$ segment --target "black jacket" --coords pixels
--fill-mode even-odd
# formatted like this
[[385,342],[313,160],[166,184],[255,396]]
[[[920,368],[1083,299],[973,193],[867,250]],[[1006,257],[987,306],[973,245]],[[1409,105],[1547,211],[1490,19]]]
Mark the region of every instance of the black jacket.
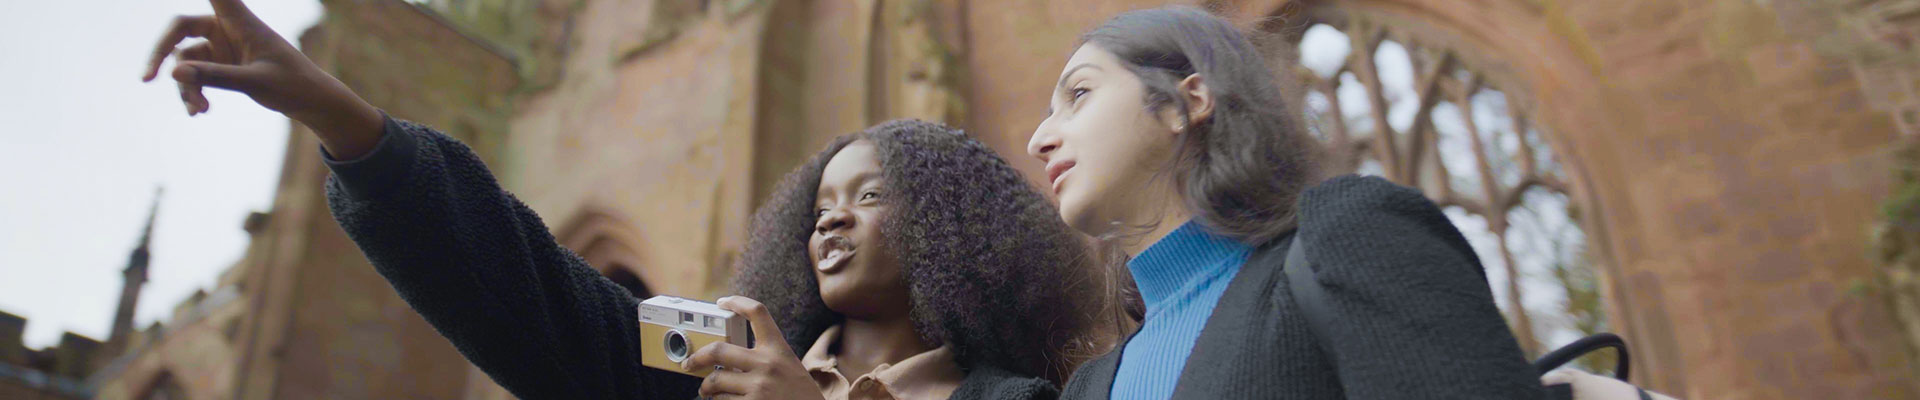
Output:
[[[1539,399],[1545,396],[1537,377],[1498,311],[1474,251],[1438,208],[1417,191],[1377,178],[1348,176],[1331,180],[1307,190],[1299,204],[1299,231],[1258,248],[1231,282],[1203,328],[1175,386],[1174,399],[1405,399],[1416,398]],[[1293,301],[1281,264],[1291,240],[1305,240],[1306,255],[1342,323],[1329,329],[1334,355],[1322,350]],[[1122,347],[1082,366],[1067,383],[1062,399],[1106,399],[1110,394]]]
[[[620,286],[600,276],[583,259],[558,244],[537,215],[500,186],[479,158],[464,144],[424,126],[387,119],[384,138],[369,155],[350,161],[325,160],[334,173],[327,184],[328,202],[337,221],[404,300],[465,356],[495,381],[522,399],[680,399],[696,397],[700,379],[643,367],[636,311],[639,302]],[[987,367],[975,367],[952,399],[1023,399],[1055,397],[1056,391],[1047,381]]]

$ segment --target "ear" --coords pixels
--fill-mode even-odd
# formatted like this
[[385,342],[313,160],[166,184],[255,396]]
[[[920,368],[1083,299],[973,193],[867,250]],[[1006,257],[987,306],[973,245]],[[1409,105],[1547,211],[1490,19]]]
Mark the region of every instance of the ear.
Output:
[[[1185,123],[1190,126],[1199,124],[1209,120],[1214,109],[1214,97],[1204,77],[1199,74],[1192,74],[1180,81],[1176,88],[1176,95],[1183,97],[1187,106],[1186,112],[1189,120]],[[1180,127],[1182,131],[1186,127]]]

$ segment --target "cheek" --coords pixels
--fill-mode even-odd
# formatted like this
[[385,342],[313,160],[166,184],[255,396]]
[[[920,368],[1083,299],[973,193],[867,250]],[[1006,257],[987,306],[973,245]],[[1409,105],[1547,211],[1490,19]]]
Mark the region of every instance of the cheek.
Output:
[[1076,192],[1087,194],[1106,193],[1139,179],[1145,178],[1143,172],[1150,172],[1157,161],[1147,156],[1156,144],[1147,132],[1140,132],[1138,127],[1115,120],[1091,121],[1080,129],[1073,147],[1076,164],[1072,172],[1075,186],[1061,194],[1063,203],[1069,193]]
[[1135,193],[1144,187],[1144,183],[1156,178],[1156,170],[1170,161],[1172,137],[1151,129],[1152,124],[1140,123],[1131,114],[1108,114],[1110,118],[1086,121],[1070,133],[1076,163],[1071,180],[1059,195],[1060,209],[1064,221],[1081,232],[1097,236],[1108,229],[1108,222],[1124,220]]
[[818,262],[820,259],[820,254],[817,254],[817,250],[823,237],[816,233],[811,235],[807,243],[807,250],[808,260],[811,262]]

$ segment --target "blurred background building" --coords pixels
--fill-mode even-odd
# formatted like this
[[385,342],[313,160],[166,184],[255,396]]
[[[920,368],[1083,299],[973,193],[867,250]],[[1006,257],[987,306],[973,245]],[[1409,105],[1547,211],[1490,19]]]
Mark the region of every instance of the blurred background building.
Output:
[[[1920,343],[1920,171],[1920,0],[1491,0],[1200,1],[1262,36],[1276,51],[1273,63],[1343,170],[1380,175],[1423,190],[1441,204],[1478,250],[1496,294],[1524,348],[1536,355],[1592,331],[1620,332],[1633,347],[1634,382],[1689,399],[1920,398],[1915,349]],[[922,118],[963,127],[1039,181],[1041,165],[1022,151],[1078,34],[1121,11],[1168,4],[1162,1],[848,0],[325,0],[326,15],[299,40],[307,54],[392,116],[430,124],[472,145],[510,190],[545,218],[558,240],[640,297],[661,294],[711,298],[723,293],[751,211],[780,177],[834,136],[893,118]],[[273,208],[246,219],[251,247],[219,283],[176,307],[172,319],[139,330],[118,319],[105,342],[73,335],[55,348],[30,351],[17,343],[22,319],[0,313],[0,397],[129,399],[508,398],[399,299],[331,219],[322,193],[326,172],[311,134],[294,127]],[[122,310],[132,309],[146,272],[144,239],[127,267]]]

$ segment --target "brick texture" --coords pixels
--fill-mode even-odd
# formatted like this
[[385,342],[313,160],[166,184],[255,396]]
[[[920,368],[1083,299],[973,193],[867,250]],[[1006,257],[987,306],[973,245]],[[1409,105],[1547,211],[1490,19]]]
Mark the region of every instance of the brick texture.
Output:
[[[1588,226],[1614,322],[1636,350],[1636,383],[1689,399],[1920,398],[1911,346],[1886,299],[1855,289],[1877,276],[1867,252],[1869,227],[1890,188],[1890,145],[1911,125],[1898,118],[1914,90],[1909,75],[1865,67],[1830,43],[1851,31],[1826,8],[1785,0],[1339,0],[1326,3],[1409,22],[1458,44],[1457,49],[1519,99],[1530,101],[1591,212]],[[505,183],[560,232],[585,232],[564,242],[617,241],[620,264],[655,292],[711,298],[724,292],[732,254],[743,241],[747,215],[779,177],[833,136],[908,115],[947,120],[990,144],[1038,182],[1040,165],[1021,150],[1043,115],[1056,72],[1082,31],[1121,11],[1166,3],[1161,1],[1010,1],[994,0],[702,1],[703,9],[663,8],[654,0],[447,0],[464,13],[443,17],[397,0],[329,0],[327,18],[302,41],[304,49],[389,113],[445,129],[478,148]],[[296,128],[271,214],[237,274],[247,290],[221,376],[194,398],[506,398],[400,302],[333,225],[319,190],[324,174],[308,135]],[[1287,0],[1206,1],[1233,20],[1252,26],[1286,10]],[[151,369],[130,368],[120,381],[148,380],[166,361]]]

